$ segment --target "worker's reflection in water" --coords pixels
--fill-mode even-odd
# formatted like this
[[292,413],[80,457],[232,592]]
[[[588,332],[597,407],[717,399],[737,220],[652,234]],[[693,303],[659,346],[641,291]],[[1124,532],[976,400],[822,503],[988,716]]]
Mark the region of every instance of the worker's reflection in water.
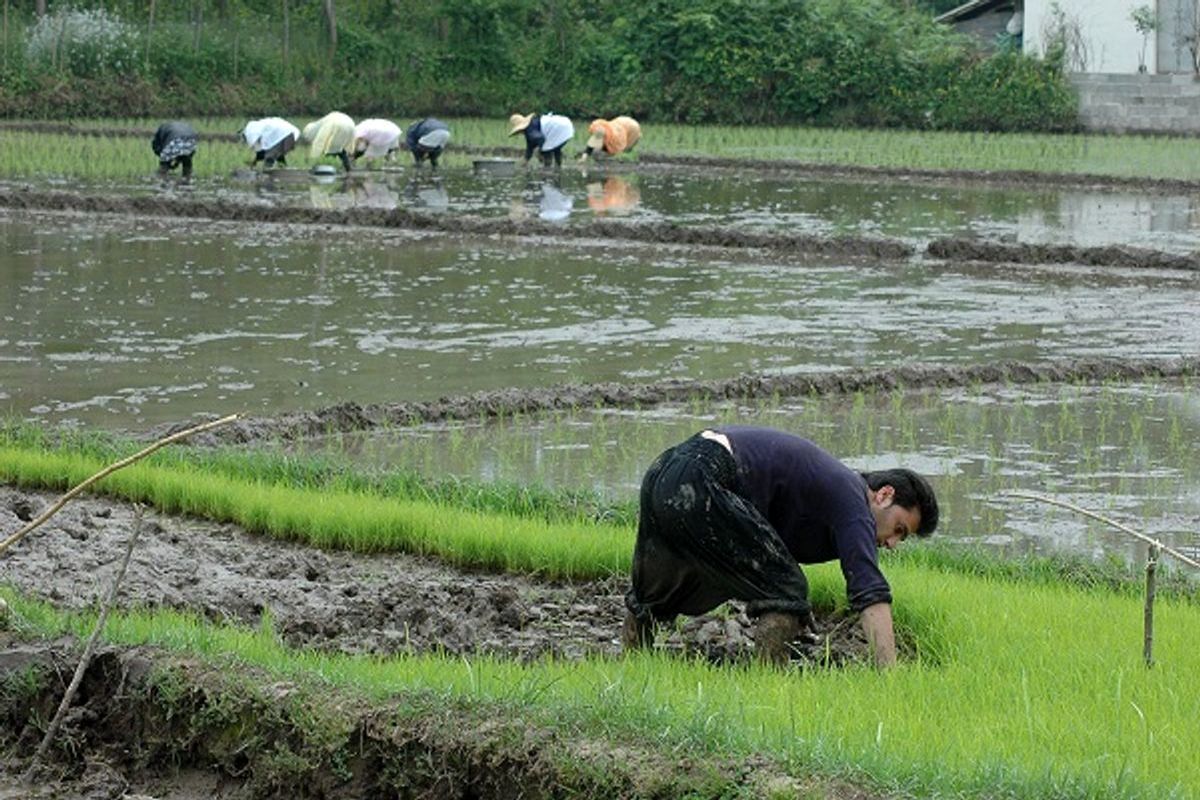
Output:
[[406,206],[419,211],[434,213],[440,213],[446,211],[449,206],[449,196],[442,177],[423,174],[418,174],[408,181],[404,189],[404,197]]
[[511,221],[522,221],[530,219],[534,215],[533,206],[535,202],[537,218],[544,221],[557,222],[565,221],[569,217],[574,205],[574,198],[562,188],[557,178],[538,182],[527,182],[521,194],[512,196],[509,201],[508,216]]
[[640,203],[640,194],[637,187],[622,177],[610,176],[600,181],[587,183],[587,202],[590,209],[597,215],[626,215],[632,213]]
[[395,209],[399,204],[397,193],[385,180],[372,176],[351,174],[346,176],[328,180],[315,180],[310,184],[309,191],[310,202],[313,208],[325,210],[346,210],[358,208]]

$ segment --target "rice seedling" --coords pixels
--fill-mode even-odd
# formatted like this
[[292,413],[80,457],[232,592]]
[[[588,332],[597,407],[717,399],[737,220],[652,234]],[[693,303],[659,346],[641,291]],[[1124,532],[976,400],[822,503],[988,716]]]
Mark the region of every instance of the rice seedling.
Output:
[[[1130,135],[993,133],[809,128],[794,126],[756,127],[654,123],[643,126],[644,136],[636,153],[621,158],[634,161],[641,153],[660,155],[691,155],[751,159],[778,159],[819,164],[941,170],[989,170],[1104,175],[1126,177],[1200,179],[1200,144],[1193,139]],[[454,153],[454,147],[519,149],[521,142],[507,136],[505,120],[485,118],[448,118],[454,134],[453,144],[446,154],[460,166],[468,165],[468,156]],[[107,119],[75,122],[75,126],[150,131],[162,120]],[[225,137],[237,132],[246,121],[242,119],[201,119],[192,121],[202,134]],[[0,176],[23,176],[33,174],[63,174],[64,165],[38,159],[39,173],[15,165],[8,157],[1,162]],[[222,154],[203,175],[227,174],[240,158],[228,163]],[[69,152],[72,137],[57,140],[58,134],[27,134],[60,144],[58,149]],[[146,160],[149,142],[119,176],[138,175],[132,165]],[[586,135],[586,120],[576,120],[575,149],[581,149]],[[206,139],[203,146],[227,145],[237,154],[238,144],[225,140]],[[88,171],[89,164],[69,158],[68,162]],[[6,139],[26,135],[15,131],[4,134]],[[402,127],[410,121],[397,118]],[[298,125],[309,120],[296,118]],[[388,117],[386,110],[376,115]],[[74,177],[90,177],[69,172]]]
[[[886,675],[864,668],[783,672],[752,667],[720,668],[655,654],[624,658],[524,664],[483,657],[458,659],[427,655],[379,659],[285,650],[266,626],[253,630],[215,626],[168,610],[125,613],[110,618],[107,637],[115,642],[164,646],[214,657],[230,655],[285,676],[314,676],[381,697],[400,691],[421,691],[468,703],[500,703],[520,698],[523,710],[611,741],[631,737],[697,753],[778,758],[797,774],[841,775],[884,790],[991,797],[1099,796],[1129,798],[1188,797],[1200,780],[1200,768],[1190,756],[1198,743],[1194,721],[1200,712],[1200,696],[1190,687],[1200,656],[1188,634],[1200,623],[1200,606],[1171,602],[1160,604],[1159,665],[1150,671],[1138,662],[1140,611],[1137,599],[1105,592],[950,573],[899,562],[888,567],[898,597],[897,622],[919,646],[916,655]],[[49,633],[86,631],[89,616],[62,614],[4,589],[0,592],[17,614]],[[841,580],[835,568],[811,569],[815,596],[836,595]]]
[[[987,541],[989,547],[1007,553],[1104,550],[1138,556],[1133,546],[1110,533],[1055,512],[1023,508],[1000,497],[1006,489],[1055,489],[1085,504],[1114,505],[1155,532],[1175,541],[1189,534],[1178,522],[1197,512],[1187,487],[1200,477],[1200,460],[1188,445],[1198,433],[1191,402],[1180,385],[1108,384],[1097,386],[979,387],[943,392],[866,392],[847,398],[790,399],[741,404],[689,401],[678,408],[639,414],[581,410],[505,423],[421,427],[414,431],[395,431],[387,437],[367,436],[355,451],[360,463],[457,475],[468,479],[533,484],[553,490],[588,491],[629,508],[646,465],[662,450],[701,428],[726,422],[775,425],[799,432],[861,469],[906,464],[932,474],[945,510],[942,537],[966,545]],[[454,453],[444,443],[456,440]]]

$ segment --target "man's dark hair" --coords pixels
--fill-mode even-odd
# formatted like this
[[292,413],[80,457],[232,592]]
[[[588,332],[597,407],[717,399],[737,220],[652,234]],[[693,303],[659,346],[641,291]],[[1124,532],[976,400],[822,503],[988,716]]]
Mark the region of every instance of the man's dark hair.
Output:
[[935,529],[938,523],[939,511],[933,488],[925,478],[909,469],[895,468],[861,473],[871,490],[875,491],[884,486],[893,486],[895,503],[907,509],[919,509],[920,525],[916,533],[921,537],[929,536]]

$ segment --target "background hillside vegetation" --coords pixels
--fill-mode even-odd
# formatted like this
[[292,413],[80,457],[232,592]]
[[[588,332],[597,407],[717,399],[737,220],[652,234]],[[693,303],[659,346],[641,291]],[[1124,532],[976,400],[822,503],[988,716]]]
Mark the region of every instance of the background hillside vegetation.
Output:
[[196,0],[166,3],[119,0],[76,4],[5,0],[0,85],[0,116],[30,118],[316,114],[337,108],[354,115],[506,116],[514,110],[553,111],[584,117],[630,113],[646,121],[743,124],[791,123],[973,130],[1067,130],[1076,127],[1076,103],[1055,52],[1043,61],[1012,52],[980,55],[968,40],[933,22],[931,9],[892,0],[618,0],[601,4],[572,0]]

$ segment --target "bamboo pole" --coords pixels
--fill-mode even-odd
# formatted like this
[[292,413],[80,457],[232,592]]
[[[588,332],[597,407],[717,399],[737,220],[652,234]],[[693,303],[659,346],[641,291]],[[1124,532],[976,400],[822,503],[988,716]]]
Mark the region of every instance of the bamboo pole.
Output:
[[1003,493],[1007,496],[1034,500],[1066,508],[1088,517],[1105,523],[1152,546],[1157,547],[1163,552],[1196,569],[1200,569],[1200,562],[1159,541],[1134,530],[1116,521],[1071,503],[1043,495],[1027,492],[1014,490]]
[[143,509],[139,503],[135,508],[133,527],[121,562],[109,592],[102,605],[97,619],[71,681],[24,775],[24,783],[29,784],[33,783],[36,770],[49,748],[80,685],[92,658],[95,648],[116,598],[135,545],[141,533]]
[[1188,565],[1200,568],[1200,563],[1156,540],[1138,532],[1116,521],[1068,502],[1033,493],[1018,491],[1004,493],[1009,496],[1034,500],[1066,508],[1088,517],[1108,524],[1140,540],[1149,544],[1146,568],[1146,592],[1143,617],[1144,626],[1143,645],[1143,661],[1148,668],[1153,666],[1153,635],[1154,616],[1153,607],[1156,595],[1156,576],[1158,560],[1162,552],[1166,552]]
[[1159,554],[1159,547],[1151,546],[1148,552],[1146,567],[1146,595],[1144,613],[1144,631],[1143,654],[1145,664],[1148,668],[1153,666],[1153,646],[1154,612],[1153,608],[1156,592],[1156,571]]
[[233,414],[222,418],[194,426],[161,439],[133,455],[114,463],[80,483],[65,494],[50,508],[12,535],[0,542],[0,555],[19,540],[44,523],[58,511],[71,499],[99,480],[118,470],[128,466],[144,458],[162,447],[199,433],[219,427],[239,419],[240,414]]

